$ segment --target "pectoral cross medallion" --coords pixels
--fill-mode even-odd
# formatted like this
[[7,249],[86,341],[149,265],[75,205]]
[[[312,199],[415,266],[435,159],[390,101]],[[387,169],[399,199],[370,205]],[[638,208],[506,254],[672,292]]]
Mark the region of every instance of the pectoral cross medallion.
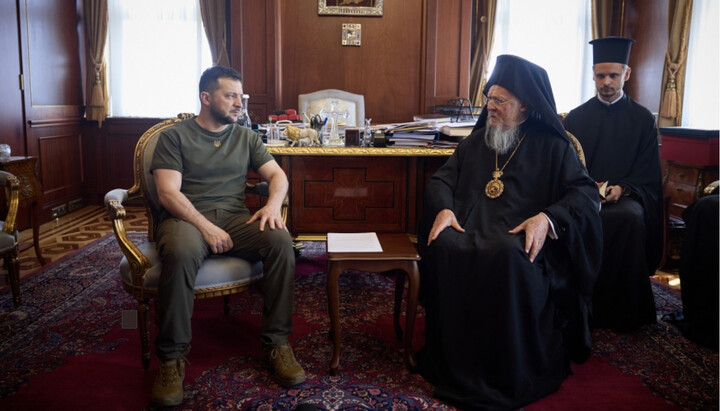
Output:
[[502,171],[496,169],[492,174],[493,180],[488,182],[485,188],[485,192],[488,197],[492,199],[499,197],[502,193],[504,189],[504,185],[502,181],[498,179],[503,175]]

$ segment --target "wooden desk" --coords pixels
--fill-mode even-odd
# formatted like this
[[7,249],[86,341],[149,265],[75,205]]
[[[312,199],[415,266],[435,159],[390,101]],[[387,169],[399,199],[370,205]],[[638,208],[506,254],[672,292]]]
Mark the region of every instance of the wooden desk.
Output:
[[289,230],[301,239],[318,239],[328,232],[359,232],[374,231],[380,233],[415,233],[422,206],[424,190],[428,180],[455,150],[453,149],[425,148],[325,147],[268,147],[269,151],[282,167],[290,181],[290,201]]
[[22,243],[19,248],[21,252],[33,246],[41,265],[45,265],[46,263],[40,251],[39,242],[39,235],[40,213],[43,203],[43,191],[37,176],[36,165],[37,167],[37,157],[27,156],[12,156],[6,161],[0,162],[0,170],[6,171],[15,175],[19,180],[20,185],[19,190],[19,207],[26,207],[30,209],[30,215],[33,234],[33,239],[32,244],[27,243]]
[[660,267],[679,268],[685,225],[682,219],[682,213],[691,204],[702,196],[703,189],[710,183],[718,179],[718,159],[719,153],[718,130],[703,130],[678,127],[664,127],[660,129],[662,136],[661,157],[668,164],[663,177],[663,187],[665,223],[663,253]]
[[339,311],[339,292],[338,288],[339,276],[345,271],[349,269],[379,273],[393,271],[396,275],[396,283],[394,309],[394,326],[397,338],[402,340],[402,330],[399,324],[400,310],[406,275],[408,276],[408,297],[404,340],[405,358],[406,364],[413,369],[416,365],[413,358],[412,341],[419,291],[419,272],[417,262],[421,259],[414,245],[406,234],[379,234],[378,236],[383,252],[327,252],[328,280],[327,288],[329,313],[331,321],[330,335],[333,341],[333,354],[329,367],[331,375],[336,375],[339,367],[341,337]]

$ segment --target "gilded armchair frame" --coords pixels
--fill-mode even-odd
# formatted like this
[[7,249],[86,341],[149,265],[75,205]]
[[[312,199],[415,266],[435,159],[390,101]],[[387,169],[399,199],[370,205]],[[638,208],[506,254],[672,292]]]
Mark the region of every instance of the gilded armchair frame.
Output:
[[[180,122],[193,117],[191,113],[183,113],[174,118],[168,119],[151,127],[140,138],[136,145],[133,161],[134,167],[134,185],[127,190],[116,189],[106,193],[105,202],[115,236],[129,267],[131,275],[131,282],[122,281],[122,286],[138,303],[139,324],[141,339],[141,357],[144,370],[149,369],[150,355],[150,328],[149,319],[150,301],[157,296],[157,289],[146,287],[146,276],[154,265],[141,249],[142,245],[136,244],[127,233],[124,221],[126,214],[124,204],[132,200],[142,200],[147,215],[148,223],[147,239],[149,244],[155,244],[155,228],[159,222],[157,213],[160,207],[149,185],[154,183],[146,181],[147,175],[145,168],[148,160],[144,157],[148,151],[148,144],[152,144],[160,132]],[[209,287],[195,288],[195,298],[224,297],[225,314],[229,311],[229,295],[244,291],[263,277],[251,276],[248,280]],[[247,184],[246,193],[268,196],[268,184],[263,182],[256,184]],[[281,209],[283,221],[287,221],[289,200],[286,196]],[[256,272],[258,263],[249,264]],[[241,260],[233,257],[223,257],[228,259]]]
[[18,178],[12,174],[4,171],[0,171],[0,183],[5,189],[5,196],[7,203],[7,213],[3,222],[2,220],[2,236],[7,240],[7,244],[0,252],[0,256],[7,271],[13,299],[13,304],[15,308],[19,307],[21,300],[20,296],[19,277],[20,272],[18,259],[19,249],[19,234],[16,228],[16,222],[19,203],[19,190],[20,184]]

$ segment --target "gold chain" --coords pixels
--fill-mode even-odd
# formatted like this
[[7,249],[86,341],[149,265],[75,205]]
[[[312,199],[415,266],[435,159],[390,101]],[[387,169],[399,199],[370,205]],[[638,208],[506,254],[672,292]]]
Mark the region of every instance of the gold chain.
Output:
[[526,131],[513,151],[506,161],[502,168],[498,170],[498,155],[496,151],[495,155],[495,169],[492,173],[493,179],[487,183],[485,190],[487,196],[492,199],[499,197],[502,193],[504,189],[504,184],[499,178],[503,175],[503,171],[519,148],[527,134],[527,131]]

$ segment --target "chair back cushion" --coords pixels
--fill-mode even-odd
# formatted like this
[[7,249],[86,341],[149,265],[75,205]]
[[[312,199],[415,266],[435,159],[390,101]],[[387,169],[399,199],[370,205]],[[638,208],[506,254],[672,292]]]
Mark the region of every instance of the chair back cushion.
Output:
[[[263,264],[259,261],[254,263],[238,258],[213,255],[204,261],[197,275],[194,289],[196,293],[206,291],[235,288],[239,285],[252,283],[261,279],[263,274]],[[157,291],[161,268],[159,252],[157,252],[155,243],[145,243],[138,246],[139,250],[149,259],[151,266],[144,276],[144,289],[152,293]],[[121,279],[126,286],[132,286],[131,268],[127,260],[124,256],[120,263]]]
[[157,192],[153,176],[150,172],[151,162],[152,164],[153,155],[159,136],[159,131],[150,136],[147,140],[142,153],[142,160],[141,158],[142,165],[144,193],[148,205],[155,214],[161,209],[158,199]]
[[137,144],[135,151],[135,162],[136,184],[139,184],[141,189],[148,215],[150,227],[148,227],[148,232],[150,240],[154,240],[154,234],[159,218],[161,207],[158,201],[157,191],[154,182],[153,176],[150,171],[154,151],[156,147],[160,133],[164,130],[178,123],[194,116],[192,113],[182,113],[175,118],[169,119],[157,124],[145,132],[141,137]]

